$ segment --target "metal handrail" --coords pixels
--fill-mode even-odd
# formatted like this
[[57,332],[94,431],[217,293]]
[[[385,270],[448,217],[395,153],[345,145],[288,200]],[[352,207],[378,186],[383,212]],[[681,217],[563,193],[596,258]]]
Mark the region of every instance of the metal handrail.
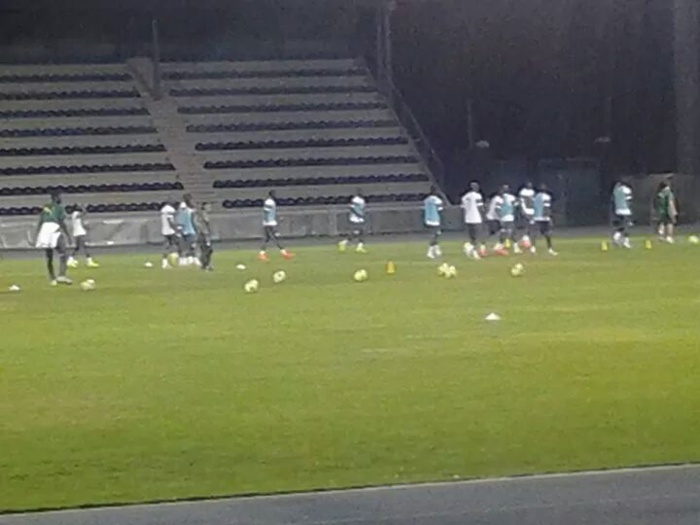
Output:
[[389,91],[383,93],[390,107],[397,116],[399,121],[407,131],[420,156],[422,161],[431,173],[438,186],[444,190],[445,184],[446,172],[444,164],[429,140],[411,109],[399,90],[392,82],[385,79],[384,86],[378,82],[364,57],[359,59],[364,67],[373,78],[380,91]]

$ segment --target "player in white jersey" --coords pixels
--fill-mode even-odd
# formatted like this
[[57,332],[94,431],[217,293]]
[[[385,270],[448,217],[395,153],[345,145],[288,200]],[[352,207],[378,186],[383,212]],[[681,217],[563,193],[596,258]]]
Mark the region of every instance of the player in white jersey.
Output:
[[534,198],[536,193],[532,182],[528,181],[520,190],[518,194],[518,204],[519,214],[522,226],[525,231],[521,239],[521,244],[524,249],[528,249],[531,245],[531,238],[533,234],[534,218]]
[[167,202],[163,204],[160,210],[161,233],[164,239],[162,259],[162,269],[170,268],[169,257],[175,258],[179,253],[180,244],[178,239],[177,230],[177,226],[175,222],[176,211],[174,207],[171,203]]
[[287,251],[282,245],[279,239],[277,215],[277,207],[276,194],[274,190],[270,190],[268,195],[263,204],[263,224],[264,238],[262,246],[257,259],[264,261],[268,261],[267,250],[267,246],[270,241],[274,242],[280,251],[281,255],[286,259],[291,259],[294,255]]
[[611,198],[614,210],[613,228],[614,227],[613,242],[617,247],[631,248],[628,229],[632,226],[632,211],[631,207],[632,197],[632,189],[622,180],[616,183],[613,190]]
[[464,219],[470,240],[464,244],[464,254],[475,259],[479,259],[486,253],[486,249],[484,245],[481,241],[481,231],[483,224],[483,212],[484,206],[483,199],[478,182],[471,182],[470,189],[461,199],[461,206],[464,212]]
[[355,240],[357,240],[356,252],[361,253],[366,253],[364,246],[364,238],[366,218],[366,201],[361,190],[359,188],[356,193],[352,198],[350,202],[348,219],[351,227],[350,232],[338,244],[339,251],[344,252],[349,244]]
[[85,221],[85,217],[84,210],[81,205],[76,205],[71,214],[71,223],[72,233],[75,243],[75,247],[67,262],[68,267],[73,268],[78,268],[78,262],[76,258],[81,250],[85,253],[87,268],[99,268],[100,265],[91,257],[88,245],[88,227]]

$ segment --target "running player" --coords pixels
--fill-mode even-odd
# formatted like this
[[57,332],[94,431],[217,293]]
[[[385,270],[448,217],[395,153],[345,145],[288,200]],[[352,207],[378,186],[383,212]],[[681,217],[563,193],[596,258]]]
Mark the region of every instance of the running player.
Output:
[[483,222],[483,197],[480,192],[480,188],[478,182],[471,182],[470,189],[461,199],[461,206],[464,212],[464,218],[470,240],[464,244],[464,254],[475,259],[479,259],[486,253],[486,249],[481,240],[481,230]]
[[531,239],[533,234],[532,229],[534,222],[534,203],[535,191],[532,182],[528,181],[520,190],[518,194],[518,200],[520,215],[525,231],[521,239],[521,244],[524,249],[529,249],[531,245]]
[[180,256],[179,265],[183,266],[200,265],[199,260],[195,257],[196,241],[196,231],[193,216],[195,210],[191,194],[185,194],[176,215],[175,220],[180,237],[181,246],[180,247]]
[[179,244],[177,234],[177,226],[175,222],[176,209],[167,201],[162,207],[160,211],[161,225],[161,232],[164,238],[162,261],[162,269],[170,268],[169,259],[170,256],[179,253]]
[[434,259],[442,255],[441,249],[439,245],[439,238],[441,235],[441,215],[443,210],[444,204],[442,200],[438,195],[438,191],[435,186],[431,186],[429,196],[423,202],[423,216],[424,224],[431,234],[431,239],[429,243],[429,247],[427,253],[427,258]]
[[[545,184],[541,184],[539,191],[536,194],[533,200],[533,216],[534,222],[537,228],[537,233],[545,238],[549,254],[553,256],[559,255],[553,250],[551,235],[552,226],[551,209],[551,197]],[[531,253],[536,253],[535,243],[533,238],[533,243],[530,249]]]
[[658,219],[658,229],[659,239],[668,243],[674,243],[674,228],[677,218],[677,211],[675,197],[668,181],[664,181],[659,185],[659,189],[656,196],[655,206]]
[[263,222],[264,238],[262,246],[258,256],[259,260],[264,261],[268,261],[267,250],[267,246],[270,241],[274,242],[280,251],[281,255],[286,259],[291,259],[294,255],[283,247],[279,239],[279,234],[277,230],[277,209],[276,194],[274,190],[270,190],[268,196],[265,200],[263,206]]
[[613,236],[613,242],[617,247],[631,248],[628,228],[632,226],[631,219],[632,213],[631,209],[632,195],[632,190],[624,181],[618,181],[613,188],[612,199],[614,210],[614,216],[613,225],[614,229]]
[[78,268],[78,262],[76,258],[81,250],[85,252],[87,268],[99,268],[99,264],[94,261],[90,254],[88,245],[87,225],[84,219],[84,209],[79,204],[74,207],[71,217],[72,235],[75,243],[75,247],[67,262],[68,267],[73,268]]
[[500,224],[498,215],[498,211],[502,203],[502,199],[501,194],[497,193],[492,195],[488,202],[487,211],[485,216],[487,224],[489,238],[499,233],[500,229]]
[[[36,233],[36,247],[45,250],[46,261],[51,287],[60,284],[71,285],[72,281],[66,276],[67,266],[67,246],[70,242],[70,235],[65,223],[65,210],[59,193],[52,193],[50,203],[43,207],[40,215]],[[54,251],[59,254],[59,274],[57,278],[54,269]]]
[[351,198],[349,213],[349,221],[351,225],[351,231],[344,239],[340,241],[338,245],[339,251],[344,252],[349,244],[353,241],[357,240],[356,252],[361,253],[366,253],[364,246],[364,236],[366,213],[366,201],[360,189],[358,189],[355,196]]
[[213,248],[211,234],[211,228],[209,216],[212,206],[208,203],[202,203],[201,208],[194,214],[195,230],[196,228],[200,255],[201,269],[205,271],[214,271],[211,263]]
[[513,245],[514,253],[520,253],[520,249],[515,242],[514,236],[515,230],[515,209],[517,200],[515,196],[510,193],[510,189],[508,185],[503,185],[500,190],[499,195],[499,199],[500,203],[496,209],[499,225],[499,241],[494,248],[495,252],[501,255],[507,255],[508,251],[507,245],[509,242]]

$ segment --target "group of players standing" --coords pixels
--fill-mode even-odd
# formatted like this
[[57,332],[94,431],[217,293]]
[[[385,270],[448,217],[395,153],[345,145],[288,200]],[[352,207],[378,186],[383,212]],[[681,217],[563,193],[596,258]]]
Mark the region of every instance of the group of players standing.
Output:
[[204,202],[198,208],[194,203],[191,194],[185,194],[181,203],[175,208],[172,203],[167,203],[160,209],[161,225],[161,232],[164,238],[164,242],[161,266],[164,270],[171,267],[171,261],[179,266],[196,266],[205,271],[213,271],[212,260],[213,250],[210,219],[211,204]]
[[[468,238],[463,248],[465,255],[478,260],[488,254],[484,238],[496,236],[492,252],[506,256],[511,248],[515,254],[525,250],[536,254],[536,242],[539,237],[544,237],[549,255],[557,255],[552,244],[552,198],[546,185],[542,184],[536,189],[529,181],[515,195],[506,184],[486,202],[477,182],[471,182],[461,201]],[[172,266],[197,266],[210,272],[213,249],[209,215],[211,208],[207,202],[195,207],[191,194],[186,194],[179,204],[165,203],[160,210],[161,230],[164,240],[161,268],[166,269]],[[100,267],[90,256],[88,244],[88,231],[82,206],[75,206],[70,216],[72,235],[66,224],[66,212],[59,193],[51,194],[51,202],[41,210],[36,237],[36,247],[45,249],[48,273],[52,284],[72,284],[66,273],[68,267],[77,267],[78,263],[76,258],[81,250],[85,253],[88,268]],[[611,199],[614,213],[613,228],[613,244],[630,249],[629,230],[632,224],[632,188],[624,181],[619,181],[614,186]],[[423,203],[423,221],[430,234],[427,258],[434,259],[443,255],[438,241],[442,233],[444,203],[437,188],[433,185]],[[668,181],[662,181],[654,198],[654,207],[658,222],[658,232],[660,240],[673,244],[674,227],[678,215],[675,197]],[[271,241],[275,244],[285,259],[294,257],[279,240],[276,193],[272,189],[263,203],[263,242],[257,258],[264,261],[268,260],[267,247]],[[365,253],[364,240],[367,204],[362,192],[358,190],[351,200],[349,211],[350,231],[338,244],[339,251],[345,251],[351,242],[356,242],[356,252]],[[59,255],[59,271],[57,276],[54,268],[54,253]],[[72,254],[68,254],[71,237],[76,240]]]
[[[552,218],[551,211],[552,197],[544,183],[536,190],[533,184],[528,182],[519,191],[517,195],[513,194],[507,184],[502,186],[498,192],[492,196],[486,204],[478,182],[471,182],[468,190],[461,199],[461,206],[469,240],[464,245],[464,254],[474,259],[480,259],[488,253],[484,239],[485,236],[498,236],[492,251],[500,255],[507,255],[510,248],[515,254],[527,250],[531,253],[536,253],[536,239],[541,236],[546,240],[549,255],[557,255],[552,246]],[[442,213],[444,204],[438,193],[437,188],[432,187],[429,196],[423,201],[423,217],[425,226],[432,232],[427,255],[431,260],[442,254],[439,244],[439,238],[442,232]],[[522,233],[520,240],[516,237],[519,229]]]

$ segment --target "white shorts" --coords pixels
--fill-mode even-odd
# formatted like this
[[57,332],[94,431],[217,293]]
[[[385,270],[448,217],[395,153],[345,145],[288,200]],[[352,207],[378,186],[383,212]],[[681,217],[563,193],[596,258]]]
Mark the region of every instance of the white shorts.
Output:
[[62,235],[59,224],[48,222],[41,225],[36,242],[36,248],[47,249],[52,249],[56,248]]

